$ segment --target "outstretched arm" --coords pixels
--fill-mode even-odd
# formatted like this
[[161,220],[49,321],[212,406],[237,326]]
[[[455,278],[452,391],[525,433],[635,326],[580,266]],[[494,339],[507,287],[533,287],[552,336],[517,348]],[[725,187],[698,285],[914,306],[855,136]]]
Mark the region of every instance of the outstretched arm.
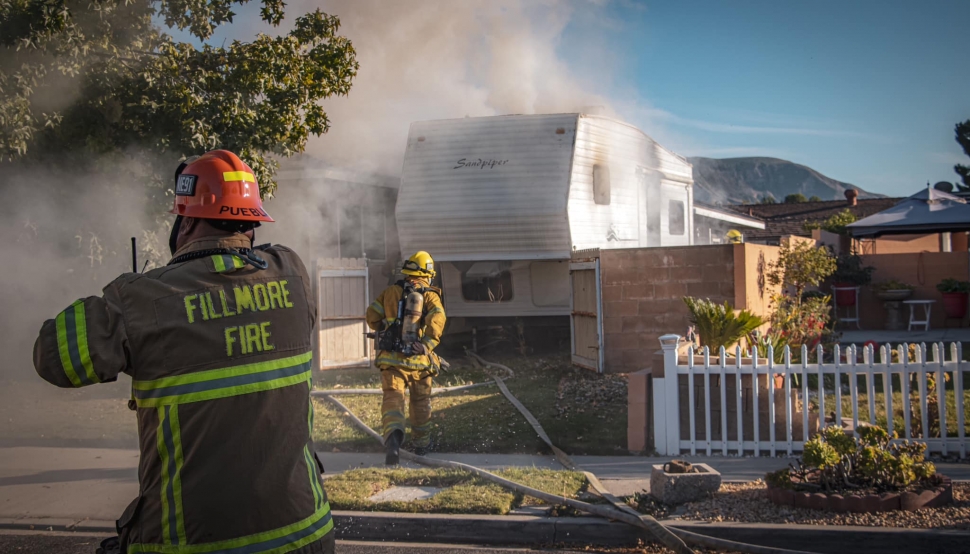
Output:
[[118,302],[113,302],[108,288],[105,297],[89,297],[77,301],[56,316],[44,323],[34,347],[34,366],[39,375],[47,381],[57,386],[66,388],[86,386],[97,383],[114,381],[119,373],[127,369],[127,336],[123,317]]

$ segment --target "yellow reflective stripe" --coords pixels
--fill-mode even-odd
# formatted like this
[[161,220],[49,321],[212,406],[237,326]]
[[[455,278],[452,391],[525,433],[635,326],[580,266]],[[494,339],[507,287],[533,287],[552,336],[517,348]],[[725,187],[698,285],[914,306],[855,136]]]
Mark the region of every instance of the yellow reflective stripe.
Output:
[[183,464],[183,456],[177,406],[164,406],[157,409],[159,421],[156,439],[161,465],[161,487],[160,491],[162,508],[161,521],[163,540],[165,544],[186,545],[186,537],[182,505],[181,476]]
[[100,380],[94,370],[88,346],[86,323],[86,316],[83,301],[78,300],[74,305],[75,321],[74,319],[78,351],[81,363],[88,379],[93,383],[100,383]]
[[226,267],[225,262],[222,255],[212,255],[211,258],[213,262],[215,270],[221,273],[226,271]]
[[153,380],[132,380],[132,387],[137,390],[149,390],[216,380],[240,375],[273,370],[296,364],[308,362],[312,357],[312,351],[299,355],[262,362],[258,362],[219,369],[201,371],[177,376],[165,377]]
[[440,306],[436,306],[430,310],[426,313],[426,317],[428,317],[437,313],[444,313],[444,309]]
[[245,267],[245,263],[240,257],[233,255],[231,257],[233,263],[233,267],[237,269]]
[[253,174],[245,171],[235,171],[231,172],[223,172],[223,179],[228,182],[235,181],[246,181],[254,183],[256,182],[255,178]]
[[62,366],[71,383],[76,387],[82,386],[80,379],[74,369],[73,364],[70,358],[65,319],[66,319],[65,313],[61,311],[55,319],[55,323],[57,335],[58,349]]
[[388,353],[378,356],[374,363],[377,365],[388,365],[413,370],[425,370],[430,368],[430,363],[414,362],[408,361],[414,358],[428,358],[425,356],[413,356],[409,358],[399,357],[395,356],[394,353]]
[[128,546],[128,554],[205,554],[217,552],[221,554],[280,554],[292,551],[319,540],[334,529],[329,503],[324,503],[322,507],[305,519],[285,527],[239,538],[210,543],[186,545],[168,545],[144,543],[136,543]]
[[373,309],[381,316],[383,317],[386,313],[384,307],[380,302],[376,301],[369,306]]
[[161,503],[161,525],[163,541],[166,544],[179,544],[172,540],[171,525],[171,513],[174,508],[174,502],[169,495],[171,485],[170,480],[172,471],[170,454],[166,442],[165,424],[167,413],[170,407],[164,406],[157,409],[157,413],[159,422],[156,434],[157,449],[161,463],[160,471],[161,477],[160,497]]
[[170,416],[170,427],[174,448],[174,456],[176,472],[172,479],[175,502],[176,525],[176,529],[180,544],[186,544],[186,537],[182,499],[182,490],[181,475],[184,464],[183,450],[181,440],[180,425],[178,415],[178,405],[171,407]]
[[440,341],[432,338],[424,337],[420,340],[426,345],[428,349],[434,349],[440,342]]

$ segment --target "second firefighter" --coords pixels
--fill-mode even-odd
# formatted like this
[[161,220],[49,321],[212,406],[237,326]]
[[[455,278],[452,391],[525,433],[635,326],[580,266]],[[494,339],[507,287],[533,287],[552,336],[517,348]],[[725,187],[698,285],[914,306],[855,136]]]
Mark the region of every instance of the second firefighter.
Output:
[[410,392],[410,410],[411,440],[416,454],[423,455],[431,448],[431,401],[432,379],[438,372],[441,362],[434,350],[439,344],[445,325],[446,317],[441,297],[441,290],[430,285],[435,275],[433,258],[426,252],[421,251],[410,257],[403,265],[401,272],[405,278],[384,290],[367,309],[366,320],[369,327],[376,332],[377,352],[376,365],[380,369],[383,394],[382,411],[382,423],[387,465],[399,463],[399,450],[405,436],[405,390]]

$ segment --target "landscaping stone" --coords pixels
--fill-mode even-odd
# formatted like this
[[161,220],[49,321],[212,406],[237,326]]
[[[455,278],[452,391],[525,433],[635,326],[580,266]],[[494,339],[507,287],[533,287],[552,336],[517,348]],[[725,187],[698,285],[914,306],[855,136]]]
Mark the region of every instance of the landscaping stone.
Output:
[[721,474],[706,464],[696,463],[692,465],[696,471],[692,473],[674,474],[664,472],[662,464],[653,465],[650,482],[650,494],[662,502],[669,505],[676,505],[699,500],[709,497],[721,487]]
[[377,503],[386,502],[406,502],[418,500],[425,500],[432,497],[443,489],[434,487],[421,487],[405,486],[399,487],[395,486],[380,492],[367,499],[371,502]]
[[867,513],[886,512],[898,510],[915,511],[924,508],[935,508],[953,504],[953,486],[950,478],[940,475],[938,486],[918,492],[887,493],[862,495],[854,494],[847,495],[798,492],[767,485],[767,498],[776,505],[789,506],[834,512]]

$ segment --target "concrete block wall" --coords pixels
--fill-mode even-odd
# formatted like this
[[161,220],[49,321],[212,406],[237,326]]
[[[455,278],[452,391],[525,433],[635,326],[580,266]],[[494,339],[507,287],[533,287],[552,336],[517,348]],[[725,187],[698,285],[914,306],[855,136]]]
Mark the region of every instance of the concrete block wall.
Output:
[[735,304],[735,245],[696,246],[604,250],[600,252],[605,360],[604,372],[613,373],[632,373],[650,366],[652,354],[659,348],[658,337],[670,333],[685,334],[688,326],[688,312],[682,300],[682,296],[693,296]]

